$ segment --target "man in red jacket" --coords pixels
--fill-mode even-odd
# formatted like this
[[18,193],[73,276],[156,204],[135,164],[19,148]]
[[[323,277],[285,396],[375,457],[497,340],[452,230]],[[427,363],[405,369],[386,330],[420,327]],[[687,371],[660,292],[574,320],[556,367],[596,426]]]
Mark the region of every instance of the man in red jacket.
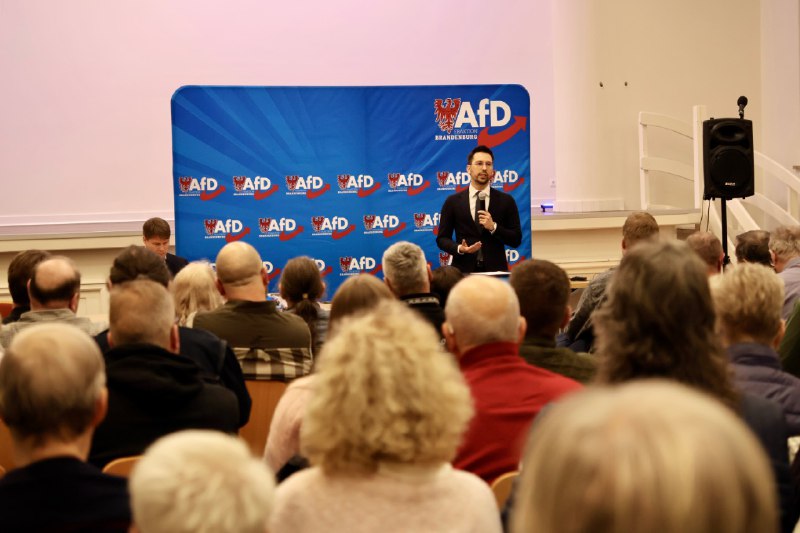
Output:
[[580,384],[570,379],[529,364],[519,356],[519,344],[524,337],[526,329],[525,319],[521,317],[518,299],[509,285],[493,278],[481,276],[471,276],[458,283],[450,293],[445,310],[446,320],[442,327],[448,349],[457,357],[463,374],[470,387],[474,402],[475,414],[463,443],[453,463],[455,467],[475,473],[489,483],[504,473],[517,470],[526,435],[532,421],[544,406],[568,392],[582,388]]

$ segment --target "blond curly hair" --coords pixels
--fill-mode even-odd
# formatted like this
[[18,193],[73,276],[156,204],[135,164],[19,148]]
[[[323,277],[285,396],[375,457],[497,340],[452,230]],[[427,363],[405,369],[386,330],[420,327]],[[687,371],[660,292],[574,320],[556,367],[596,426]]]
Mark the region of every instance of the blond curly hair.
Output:
[[370,313],[346,318],[340,323],[337,336],[325,343],[316,376],[316,391],[309,405],[301,431],[301,452],[327,473],[363,473],[376,471],[380,462],[427,464],[445,462],[452,459],[473,412],[469,390],[453,359],[442,350],[438,335],[430,325],[399,301],[384,301]]

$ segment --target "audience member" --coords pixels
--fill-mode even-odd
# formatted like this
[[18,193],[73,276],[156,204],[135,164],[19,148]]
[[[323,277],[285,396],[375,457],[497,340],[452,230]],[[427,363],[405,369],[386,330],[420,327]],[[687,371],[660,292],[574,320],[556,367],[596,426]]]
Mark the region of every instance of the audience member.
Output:
[[93,464],[101,466],[116,458],[141,454],[147,446],[163,435],[184,429],[212,429],[235,433],[240,424],[236,397],[231,391],[219,385],[206,383],[197,364],[179,354],[178,326],[174,324],[175,311],[171,296],[163,286],[149,280],[134,280],[112,288],[110,303],[110,329],[107,337],[111,348],[105,355],[109,394],[109,412],[94,434],[90,458]]
[[430,266],[427,264],[423,250],[417,245],[406,241],[400,241],[387,248],[382,257],[382,268],[384,275],[384,281],[395,296],[419,313],[439,332],[444,321],[444,312],[437,296],[431,292],[430,283],[432,276]]
[[572,311],[568,303],[571,287],[567,274],[558,266],[548,261],[531,259],[517,264],[511,272],[510,283],[516,294],[520,304],[520,313],[525,318],[527,325],[526,335],[519,349],[521,355],[528,363],[565,376],[580,382],[585,383],[592,379],[596,371],[597,362],[595,357],[585,353],[577,353],[565,347],[557,347],[555,338],[559,330],[569,322]]
[[608,389],[588,389],[557,404],[536,422],[529,440],[512,521],[514,533],[614,533],[623,532],[698,533],[736,533],[773,532],[777,530],[776,502],[769,464],[756,439],[741,421],[712,398],[674,383],[645,381]]
[[198,261],[187,264],[176,276],[169,287],[175,301],[178,325],[191,327],[196,313],[200,311],[211,311],[223,305],[224,301],[216,286],[216,275],[208,262]]
[[769,246],[775,270],[784,282],[785,290],[782,316],[783,320],[789,320],[794,310],[795,304],[800,297],[800,226],[780,226],[770,234]]
[[[316,376],[312,374],[291,382],[278,402],[272,420],[265,447],[264,457],[268,465],[282,477],[281,471],[286,464],[300,454],[300,433],[306,408],[316,388]],[[330,332],[335,334],[335,329],[344,318],[371,310],[386,300],[392,300],[393,296],[385,284],[372,275],[360,274],[346,280],[335,293],[331,304],[330,319]],[[288,468],[286,474],[290,474],[296,468]]]
[[28,285],[31,310],[22,314],[18,321],[3,326],[0,332],[0,346],[7,348],[16,333],[35,324],[58,322],[76,326],[88,334],[93,335],[105,328],[104,324],[93,323],[90,319],[76,316],[80,297],[81,275],[73,261],[65,256],[50,256],[37,264],[33,269]]
[[259,461],[251,456],[248,447],[239,439],[213,431],[187,430],[163,437],[150,446],[135,467],[130,478],[131,502],[136,528],[139,533],[264,533],[271,510],[275,483],[269,470]]
[[304,320],[295,314],[279,312],[274,301],[267,301],[266,294],[268,276],[260,255],[251,245],[241,241],[235,241],[224,246],[216,257],[217,285],[220,292],[227,301],[223,306],[211,311],[198,313],[195,317],[194,327],[207,330],[227,341],[233,348],[239,360],[246,378],[288,381],[307,374],[311,371],[312,361],[310,331]]
[[171,234],[171,229],[167,221],[159,217],[155,217],[147,220],[143,225],[143,242],[145,247],[159,256],[166,264],[172,276],[174,276],[189,263],[185,258],[168,253]]
[[365,274],[360,274],[349,278],[341,285],[334,295],[331,303],[330,324],[330,332],[334,333],[336,324],[343,318],[374,307],[381,299],[393,299],[393,295],[386,285],[373,275]]
[[440,305],[444,308],[450,292],[455,284],[465,276],[458,268],[451,265],[447,265],[436,268],[432,272],[430,285],[431,287],[431,292],[435,294],[439,297]]
[[708,276],[715,275],[721,273],[723,268],[724,254],[721,241],[713,233],[706,231],[697,231],[688,236],[686,243],[698,256],[706,266]]
[[750,230],[736,236],[735,241],[735,255],[738,263],[744,262],[759,263],[765,266],[773,267],[769,247],[770,232],[762,230]]
[[757,435],[771,459],[779,490],[783,531],[791,531],[798,517],[798,507],[789,472],[786,438],[788,434],[783,412],[779,405],[749,393],[737,394],[734,389],[727,360],[715,331],[715,314],[704,263],[682,241],[640,244],[623,258],[611,284],[607,301],[594,315],[600,361],[597,378],[600,383],[620,383],[639,378],[660,377],[672,379],[706,392],[741,414],[747,424]]
[[0,532],[71,531],[126,532],[130,523],[130,513],[125,479],[102,474],[97,468],[86,463],[93,432],[106,413],[108,397],[102,356],[97,346],[86,333],[66,324],[50,323],[30,327],[17,335],[0,363],[0,416],[10,430],[16,468],[0,479]]
[[489,488],[474,475],[454,469],[449,465],[471,415],[469,391],[451,358],[441,351],[438,335],[425,321],[402,304],[392,301],[383,303],[372,313],[343,321],[324,348],[317,375],[317,389],[311,401],[302,431],[302,449],[315,467],[296,474],[278,486],[270,529],[286,533],[316,531],[353,533],[383,531],[497,532],[501,530],[496,504]]
[[448,349],[455,355],[472,393],[475,404],[475,416],[453,463],[458,468],[472,472],[489,482],[503,474],[517,469],[524,439],[531,422],[543,407],[566,393],[581,388],[580,384],[565,377],[526,363],[519,355],[519,344],[525,334],[525,319],[520,316],[517,297],[509,285],[493,278],[472,275],[458,283],[451,292],[445,311],[447,320],[442,327]]
[[22,314],[30,310],[30,301],[28,291],[28,282],[31,278],[31,274],[35,266],[42,261],[50,256],[49,252],[33,249],[18,253],[11,261],[9,265],[7,274],[8,286],[13,305],[12,309],[9,315],[2,319],[2,323],[6,324],[18,321]]
[[279,291],[282,298],[286,301],[288,306],[287,310],[301,317],[307,324],[311,334],[313,355],[316,357],[319,353],[327,335],[329,319],[329,311],[321,307],[319,302],[325,291],[325,285],[321,277],[318,266],[314,260],[306,256],[290,259],[285,265],[280,278]]
[[[595,276],[582,293],[577,305],[577,309],[568,326],[565,333],[566,343],[576,351],[590,351],[594,343],[594,335],[591,316],[594,311],[605,298],[606,288],[616,269],[612,268]],[[635,212],[627,217],[622,229],[623,237],[621,243],[623,257],[636,244],[645,241],[656,239],[659,234],[659,227],[653,216],[646,212]]]
[[[201,369],[205,381],[218,382],[236,394],[239,408],[240,426],[245,425],[249,418],[252,402],[245,384],[241,368],[231,348],[224,342],[210,332],[181,326],[178,330],[180,355],[187,357],[196,363]],[[108,282],[109,289],[128,281],[139,279],[148,279],[160,284],[166,288],[170,287],[170,274],[164,262],[154,253],[141,246],[129,246],[116,256],[111,267]],[[96,341],[105,355],[110,349],[107,338],[108,329],[95,336]],[[184,284],[178,278],[184,275],[183,270],[173,283]],[[196,270],[191,266],[186,270],[191,271]],[[215,286],[214,293],[219,294]]]
[[779,356],[775,350],[783,336],[784,323],[780,316],[783,299],[783,283],[770,268],[757,264],[742,263],[724,275],[714,279],[711,286],[721,338],[733,367],[735,383],[739,389],[774,401],[783,407],[790,435],[800,435],[800,380],[782,370]]

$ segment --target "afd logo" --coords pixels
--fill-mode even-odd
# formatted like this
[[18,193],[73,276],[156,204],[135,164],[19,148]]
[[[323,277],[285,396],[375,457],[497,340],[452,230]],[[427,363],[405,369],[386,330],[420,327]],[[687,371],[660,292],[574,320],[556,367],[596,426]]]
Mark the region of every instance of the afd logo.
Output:
[[[507,141],[520,131],[526,129],[527,118],[523,116],[514,116],[514,123],[510,125],[512,114],[511,108],[505,101],[486,98],[480,100],[476,106],[469,101],[457,98],[434,99],[434,117],[439,129],[448,135],[436,135],[434,140],[462,140],[477,139],[479,144],[491,147],[497,146]],[[504,130],[489,134],[489,128],[501,128],[507,126]]]
[[495,176],[493,180],[493,184],[501,184],[504,192],[510,192],[514,190],[525,182],[525,178],[519,176],[517,172],[513,170],[505,170],[501,172],[499,170],[495,172]]
[[224,185],[219,185],[218,180],[212,177],[206,177],[196,178],[189,176],[180,176],[178,180],[180,191],[179,196],[184,197],[199,196],[202,201],[207,201],[215,198],[221,194],[226,190]]
[[260,217],[258,220],[260,233],[258,238],[272,238],[276,237],[281,241],[287,241],[294,238],[303,232],[303,226],[299,226],[295,220],[290,218],[276,218]]
[[251,196],[257,200],[262,200],[270,196],[278,190],[278,185],[273,185],[271,181],[268,177],[258,176],[251,178],[247,176],[233,176],[232,180],[234,188],[233,196]]
[[321,276],[323,278],[332,272],[333,268],[329,265],[326,265],[325,261],[320,259],[314,259]]
[[392,193],[397,192],[405,192],[412,197],[422,192],[430,186],[429,181],[424,179],[422,175],[417,173],[409,173],[405,174],[397,173],[389,173],[387,176],[389,187],[388,192]]
[[395,236],[402,231],[406,227],[406,223],[401,221],[396,215],[382,215],[368,214],[363,216],[364,234],[381,234],[386,238],[390,238]]
[[439,171],[437,174],[437,190],[453,190],[460,191],[468,188],[470,181],[470,177],[468,172],[464,171],[453,173],[446,171]]
[[511,249],[505,249],[506,258],[507,262],[510,268],[518,264],[526,259],[526,257],[521,255],[517,250]]
[[438,229],[440,213],[426,213],[414,213],[413,218],[415,227],[414,232],[432,232],[436,235],[438,235]]
[[340,276],[356,275],[362,273],[369,273],[375,275],[381,270],[381,265],[377,264],[375,258],[367,256],[356,257],[352,256],[339,257],[339,264],[341,271]]
[[482,99],[478,104],[476,112],[471,102],[458,98],[434,99],[434,110],[435,118],[441,130],[451,134],[454,129],[459,129],[468,126],[473,128],[494,127],[503,127],[511,121],[511,108],[506,102],[498,100]]
[[275,268],[272,262],[268,261],[262,261],[262,264],[267,273],[268,278],[268,282],[270,282],[274,279],[279,276],[281,272],[281,268]]
[[250,233],[250,228],[245,226],[240,220],[232,219],[204,219],[205,237],[207,239],[223,238],[228,242],[233,242],[241,239],[245,236]]
[[314,199],[322,195],[330,189],[330,184],[326,183],[320,176],[309,175],[305,177],[300,175],[286,175],[285,180],[287,189],[286,196],[297,195],[304,195],[309,199]]
[[312,216],[311,220],[313,232],[312,236],[330,236],[335,240],[341,239],[355,230],[355,225],[351,224],[347,218],[339,216],[330,217],[318,216]]
[[447,266],[451,264],[452,262],[452,257],[449,253],[443,252],[439,252],[439,260],[440,266]]
[[371,195],[379,189],[381,184],[370,175],[358,174],[360,175],[344,174],[337,174],[338,194],[356,194],[360,197],[365,197]]

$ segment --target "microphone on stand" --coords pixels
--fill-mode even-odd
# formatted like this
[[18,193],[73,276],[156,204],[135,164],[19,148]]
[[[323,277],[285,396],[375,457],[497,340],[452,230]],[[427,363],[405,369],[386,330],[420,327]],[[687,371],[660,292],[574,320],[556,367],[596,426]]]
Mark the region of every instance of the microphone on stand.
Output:
[[744,119],[744,109],[748,103],[748,100],[746,96],[740,96],[737,101],[738,107],[738,111],[740,119]]

